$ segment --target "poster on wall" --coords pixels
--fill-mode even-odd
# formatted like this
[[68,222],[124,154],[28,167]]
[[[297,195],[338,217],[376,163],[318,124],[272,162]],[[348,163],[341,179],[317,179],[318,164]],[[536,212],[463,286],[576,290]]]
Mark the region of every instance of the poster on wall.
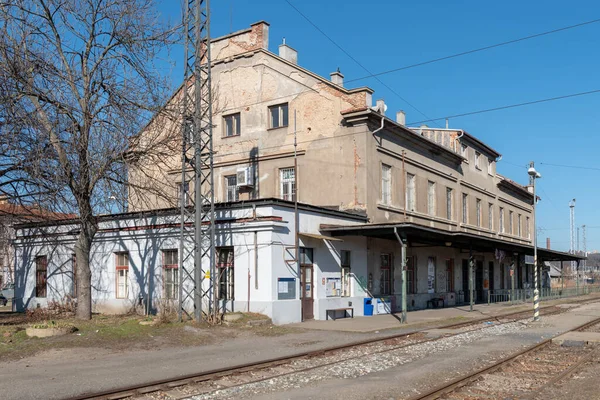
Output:
[[278,300],[287,300],[296,298],[296,282],[295,278],[278,278],[277,287]]
[[341,278],[327,278],[326,291],[326,296],[329,297],[333,297],[340,296],[341,294]]
[[433,257],[428,257],[428,293],[434,293],[435,291],[435,258]]

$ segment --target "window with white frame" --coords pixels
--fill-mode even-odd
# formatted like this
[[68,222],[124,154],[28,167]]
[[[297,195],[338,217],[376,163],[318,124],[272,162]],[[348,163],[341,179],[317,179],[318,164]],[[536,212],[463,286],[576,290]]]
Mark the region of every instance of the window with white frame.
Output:
[[269,107],[270,128],[275,128],[284,127],[288,126],[288,104],[287,103],[283,104],[275,105]]
[[342,297],[351,297],[351,252],[348,250],[342,250],[340,254],[340,258],[342,283]]
[[381,164],[381,199],[382,203],[387,205],[391,204],[391,166],[385,164]]
[[162,251],[164,282],[163,281],[165,299],[174,300],[178,298],[179,284],[178,268],[179,264],[178,255],[178,250],[162,250]]
[[452,220],[453,216],[453,205],[452,207],[453,199],[453,189],[451,188],[447,188],[446,191],[446,204],[447,218],[448,220]]
[[476,198],[476,217],[477,227],[481,227],[482,212],[481,205],[481,199]]
[[493,166],[494,160],[490,158],[489,160],[488,158],[488,163],[487,168],[488,174],[493,176]]
[[468,159],[468,148],[465,144],[461,144],[460,147],[460,152],[461,156],[467,159]]
[[436,186],[435,182],[431,181],[428,181],[428,214],[432,216],[436,216]]
[[530,230],[530,218],[528,217],[526,217],[526,237],[529,239],[531,239]]
[[475,152],[475,168],[477,169],[481,169],[480,163],[481,155],[479,152]]
[[120,299],[124,299],[128,298],[128,280],[129,260],[129,256],[127,252],[121,252],[119,253],[115,253],[115,262],[117,279],[116,280],[116,298]]
[[184,133],[186,141],[189,144],[194,144],[195,140],[194,123],[192,118],[186,118],[185,120],[184,129]]
[[504,208],[500,207],[499,210],[499,229],[500,233],[504,233],[505,232],[504,215]]
[[294,168],[284,168],[280,170],[280,197],[284,200],[294,201],[296,189],[295,184],[295,172]]
[[414,174],[407,173],[407,177],[406,200],[406,206],[407,210],[411,211],[415,211],[416,205],[416,178]]
[[513,211],[510,211],[509,209],[509,234],[513,235],[514,233],[513,227],[514,229],[513,222]]
[[225,176],[226,196],[226,200],[227,202],[238,201],[239,199],[239,192],[237,184],[237,175],[227,175],[229,176]]
[[217,256],[217,273],[219,273],[218,298],[222,300],[234,300],[234,251],[233,247],[216,248]]
[[518,214],[517,219],[517,234],[520,238],[522,235],[522,230],[521,228],[522,218],[521,214]]
[[392,255],[385,253],[381,255],[380,281],[380,295],[391,295],[391,277]]
[[240,136],[240,113],[236,113],[224,116],[223,117],[223,136],[227,137]]
[[467,224],[468,222],[468,195],[465,193],[463,193],[462,196],[462,223]]
[[493,205],[494,204],[490,203],[488,205],[488,228],[489,230],[493,230],[493,222],[494,216],[493,209]]

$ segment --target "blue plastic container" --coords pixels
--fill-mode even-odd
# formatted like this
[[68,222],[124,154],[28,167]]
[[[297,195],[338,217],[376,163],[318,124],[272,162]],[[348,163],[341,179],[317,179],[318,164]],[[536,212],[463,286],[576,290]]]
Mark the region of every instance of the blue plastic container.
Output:
[[373,316],[374,307],[372,303],[373,298],[364,298],[364,316]]

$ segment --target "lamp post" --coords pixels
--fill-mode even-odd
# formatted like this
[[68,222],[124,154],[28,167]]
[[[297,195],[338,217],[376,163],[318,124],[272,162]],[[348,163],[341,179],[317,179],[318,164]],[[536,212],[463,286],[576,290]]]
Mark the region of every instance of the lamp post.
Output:
[[534,308],[534,321],[539,321],[539,299],[538,276],[537,244],[536,217],[536,206],[537,200],[536,196],[535,183],[536,179],[541,178],[541,174],[536,171],[534,167],[534,163],[531,161],[528,171],[533,190],[533,232],[534,236],[533,240],[534,248],[534,300],[533,304]]

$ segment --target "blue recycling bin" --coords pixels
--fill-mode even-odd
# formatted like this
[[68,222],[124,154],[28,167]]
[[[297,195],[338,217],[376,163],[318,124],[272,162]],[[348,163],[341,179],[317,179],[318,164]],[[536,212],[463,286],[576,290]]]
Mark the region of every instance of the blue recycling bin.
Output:
[[374,307],[372,303],[373,298],[364,298],[364,311],[363,315],[366,316],[373,316]]

